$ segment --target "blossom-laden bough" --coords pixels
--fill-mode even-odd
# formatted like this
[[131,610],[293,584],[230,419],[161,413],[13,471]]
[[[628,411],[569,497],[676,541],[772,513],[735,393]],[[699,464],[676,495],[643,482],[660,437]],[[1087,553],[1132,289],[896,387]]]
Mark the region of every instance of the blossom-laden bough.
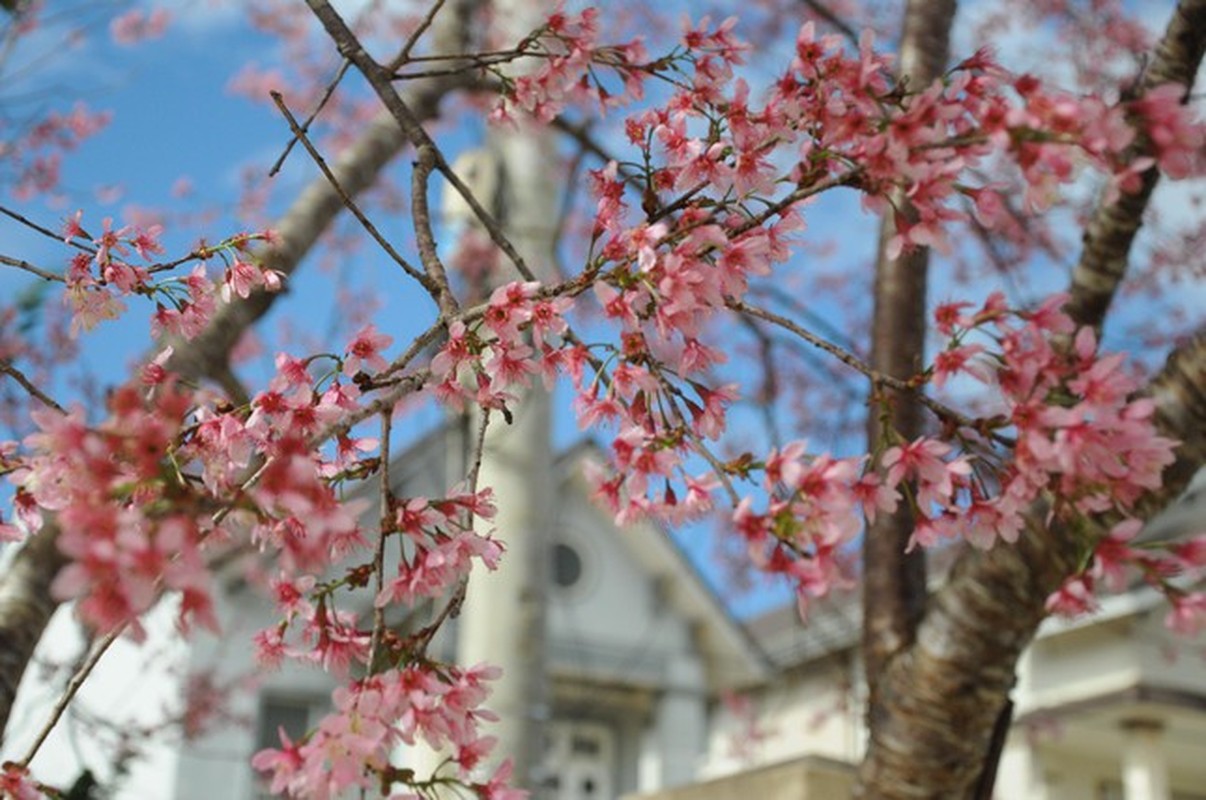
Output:
[[[60,236],[72,253],[66,270],[34,273],[62,283],[74,335],[106,323],[139,299],[155,304],[150,335],[176,340],[110,396],[101,422],[52,400],[7,361],[4,370],[34,398],[36,433],[0,449],[0,467],[16,486],[14,513],[0,535],[15,542],[55,534],[65,564],[51,586],[102,638],[95,656],[166,594],[179,596],[179,627],[215,629],[213,566],[227,554],[254,547],[267,565],[280,623],[255,637],[257,656],[266,667],[291,659],[317,664],[342,679],[332,713],[305,737],[254,757],[276,793],[324,799],[358,787],[395,797],[428,796],[454,785],[486,798],[515,798],[507,763],[485,778],[478,769],[495,743],[482,726],[493,668],[438,663],[426,650],[437,627],[458,610],[469,570],[506,559],[503,541],[473,522],[493,514],[490,487],[477,485],[480,444],[465,483],[441,497],[395,497],[389,484],[390,420],[398,404],[428,397],[447,407],[481,409],[481,429],[510,417],[527,385],[569,377],[583,427],[614,427],[610,461],[591,477],[620,524],[647,516],[676,523],[722,508],[757,568],[792,580],[802,606],[850,579],[841,555],[878,515],[912,512],[911,550],[960,539],[981,550],[1025,546],[1041,506],[1045,525],[1070,539],[1076,567],[1046,603],[1050,611],[1077,612],[1091,607],[1095,590],[1133,567],[1172,600],[1174,628],[1198,629],[1206,603],[1182,578],[1200,573],[1206,552],[1201,538],[1157,548],[1132,542],[1177,445],[1159,425],[1160,400],[1143,397],[1122,356],[1101,351],[1095,321],[1066,312],[1067,294],[1017,308],[1000,296],[938,306],[933,325],[945,344],[909,378],[878,373],[855,353],[760,305],[753,287],[773,281],[797,253],[810,201],[829,191],[856,189],[866,208],[894,219],[889,258],[923,247],[949,251],[960,225],[991,231],[1016,224],[1010,195],[978,170],[1006,161],[1023,185],[1022,214],[1042,213],[1086,167],[1104,175],[1106,204],[1142,190],[1155,168],[1174,178],[1202,174],[1203,129],[1185,102],[1188,83],[1170,83],[1113,103],[1056,91],[1029,75],[1011,75],[985,50],[958,63],[930,85],[909,86],[865,34],[854,51],[808,22],[798,31],[790,62],[760,94],[738,75],[746,51],[731,22],[689,24],[672,51],[651,57],[640,40],[604,45],[597,10],[558,13],[512,48],[452,56],[441,74],[497,94],[492,120],[499,125],[551,123],[575,108],[624,115],[625,149],[590,176],[594,208],[580,271],[540,283],[480,198],[464,198],[517,275],[480,300],[463,293],[443,265],[424,200],[434,175],[468,193],[399,86],[435,74],[408,60],[413,39],[391,63],[376,62],[326,1],[308,2],[342,56],[365,77],[417,156],[412,192],[418,267],[389,251],[437,309],[426,330],[405,348],[368,325],[339,352],[277,357],[275,377],[251,396],[199,387],[178,375],[227,316],[282,286],[290,271],[272,263],[280,232],[241,233],[164,262],[156,230],[70,217]],[[934,418],[937,435],[888,437],[864,454],[846,458],[811,451],[804,441],[780,441],[763,453],[718,454],[743,387],[716,377],[728,355],[709,334],[738,315],[801,339],[882,388],[918,397]],[[432,599],[444,604],[432,624],[406,636],[384,626],[385,611]],[[969,412],[925,392],[968,378],[988,387],[996,403]],[[422,741],[453,754],[429,776],[398,766],[395,750]],[[6,763],[0,787],[19,799],[50,791],[27,774],[37,744],[21,762]],[[372,502],[345,487],[381,477],[378,525],[362,521]],[[392,538],[404,542],[389,575],[381,547]],[[519,78],[499,66],[526,59],[539,65]],[[342,204],[353,205],[337,174],[326,172]],[[382,418],[382,436],[363,436],[362,422]],[[306,132],[290,115],[293,134],[318,158]],[[626,111],[657,85],[655,106]],[[349,610],[367,593],[368,619]]]

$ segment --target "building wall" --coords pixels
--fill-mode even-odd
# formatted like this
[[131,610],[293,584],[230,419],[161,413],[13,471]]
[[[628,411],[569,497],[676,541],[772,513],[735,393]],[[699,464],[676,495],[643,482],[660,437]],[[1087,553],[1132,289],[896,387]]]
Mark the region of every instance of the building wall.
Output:
[[260,746],[257,740],[262,699],[266,697],[289,698],[319,709],[328,707],[334,683],[332,677],[317,669],[288,664],[275,671],[263,670],[255,661],[251,638],[257,631],[270,627],[277,622],[273,608],[255,592],[242,588],[221,595],[218,612],[225,626],[220,640],[200,643],[193,651],[193,668],[214,669],[216,680],[238,688],[230,696],[231,710],[238,719],[213,729],[204,737],[185,748],[180,755],[174,795],[164,795],[175,800],[252,800],[256,795],[257,777],[250,765],[250,759]]
[[[118,783],[112,800],[146,800],[150,798],[170,798],[180,749],[177,736],[160,732],[144,736],[138,731],[162,731],[162,724],[181,715],[188,649],[175,634],[176,604],[166,601],[144,618],[145,640],[118,639],[97,665],[67,712],[40,748],[31,765],[35,777],[57,786],[69,787],[86,765],[103,784],[111,781],[119,735],[128,735],[139,756],[128,763],[129,770]],[[23,678],[0,752],[0,762],[21,758],[45,724],[65,682],[87,645],[68,605],[63,606],[53,618]],[[48,674],[48,665],[59,664],[64,668]],[[104,723],[97,728],[86,720],[93,717]]]
[[785,673],[767,686],[738,698],[734,704],[717,703],[713,708],[706,761],[700,773],[701,780],[731,774],[753,767],[783,762],[805,756],[820,756],[853,764],[861,758],[864,746],[861,702],[853,683],[854,666],[849,657],[839,656],[797,671]]
[[551,664],[561,663],[587,674],[646,685],[659,685],[665,681],[668,660],[673,657],[695,655],[689,627],[667,604],[663,585],[637,565],[616,537],[637,534],[616,531],[613,525],[602,526],[599,513],[576,496],[567,498],[558,517],[554,539],[572,547],[582,559],[582,578],[571,587],[550,586],[547,619]]

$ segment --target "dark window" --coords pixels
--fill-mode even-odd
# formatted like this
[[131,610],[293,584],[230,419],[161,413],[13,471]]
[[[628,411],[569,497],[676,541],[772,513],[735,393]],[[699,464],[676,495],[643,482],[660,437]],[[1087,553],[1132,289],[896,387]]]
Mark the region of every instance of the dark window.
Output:
[[600,743],[595,737],[580,735],[574,735],[571,740],[571,751],[576,754],[591,755],[597,755],[600,751]]
[[566,588],[571,587],[579,581],[583,571],[581,558],[575,549],[563,543],[553,544],[552,553],[552,576],[554,583],[558,586]]
[[307,732],[310,720],[311,704],[299,698],[273,698],[269,697],[262,700],[259,718],[257,741],[257,750],[267,748],[279,748],[281,744],[278,729],[282,728],[292,741],[296,741]]

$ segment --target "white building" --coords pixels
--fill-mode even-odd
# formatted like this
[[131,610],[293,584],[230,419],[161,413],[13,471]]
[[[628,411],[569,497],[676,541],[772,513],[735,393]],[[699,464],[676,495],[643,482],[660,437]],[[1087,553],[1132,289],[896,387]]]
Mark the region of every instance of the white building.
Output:
[[[826,784],[806,797],[839,797],[849,780],[840,764],[856,764],[863,750],[858,608],[848,595],[819,602],[804,626],[792,606],[739,623],[664,531],[649,523],[621,531],[592,503],[579,466],[593,449],[585,444],[561,454],[556,463],[556,508],[546,600],[547,708],[532,710],[547,720],[541,799],[580,800],[644,793],[676,798],[770,797],[762,787],[821,770]],[[1022,662],[1015,695],[1015,725],[998,773],[997,797],[1042,800],[1206,800],[1206,651],[1164,630],[1159,597],[1140,590],[1107,600],[1102,614],[1073,622],[1049,620]],[[249,757],[262,747],[276,744],[277,726],[301,734],[324,712],[333,683],[323,672],[295,667],[259,675],[248,640],[251,634],[274,623],[271,607],[235,580],[224,594],[225,635],[218,641],[201,637],[189,655],[194,669],[215,668],[219,683],[254,677],[259,687],[240,696],[234,711],[241,722],[222,726],[196,742],[158,746],[149,765],[135,771],[118,796],[135,800],[252,800],[261,794]],[[460,474],[460,440],[437,432],[394,462],[397,494],[437,494],[447,487],[446,476]],[[117,665],[100,684],[126,686],[111,705],[136,707],[143,682],[147,698],[163,689]],[[46,769],[65,754],[62,736],[35,765],[47,780],[64,779]],[[453,658],[455,631],[446,631],[433,646]]]

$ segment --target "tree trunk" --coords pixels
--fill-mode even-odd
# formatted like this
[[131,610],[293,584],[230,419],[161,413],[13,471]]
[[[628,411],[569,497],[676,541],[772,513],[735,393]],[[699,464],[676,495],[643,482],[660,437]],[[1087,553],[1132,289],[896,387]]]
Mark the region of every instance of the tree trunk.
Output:
[[[923,552],[904,553],[913,529],[913,517],[905,504],[897,514],[879,516],[865,536],[863,554],[863,653],[869,693],[868,720],[870,726],[881,712],[878,701],[878,677],[895,653],[910,645],[925,606],[926,572]],[[929,251],[924,248],[913,249],[892,260],[887,254],[888,241],[897,233],[893,215],[889,211],[882,219],[876,269],[870,365],[881,374],[906,380],[923,369],[927,311],[926,292]],[[942,74],[948,56],[950,32],[956,9],[954,0],[911,0],[906,7],[901,46],[901,76],[913,90],[923,90]],[[887,445],[892,432],[908,441],[923,433],[923,408],[914,395],[874,387],[868,422],[868,450],[873,453]],[[911,212],[901,192],[893,199],[905,216]]]
[[57,529],[48,524],[20,550],[0,578],[0,735],[11,713],[22,676],[38,642],[58,603],[51,598],[50,585],[65,560],[57,548]]
[[[967,550],[957,562],[946,584],[932,596],[914,641],[892,658],[878,678],[877,704],[869,718],[870,745],[860,772],[861,796],[877,798],[967,798],[977,787],[996,727],[1015,680],[1017,661],[1045,616],[1045,601],[1080,565],[1084,532],[1045,524],[1044,508],[1031,510],[1028,527],[1016,546],[998,546],[987,552]],[[1182,440],[1175,463],[1164,471],[1164,487],[1146,500],[1145,511],[1153,513],[1178,493],[1206,460],[1206,329],[1176,351],[1145,391],[1157,404],[1156,420],[1161,434]],[[1089,227],[1085,250],[1071,288],[1070,309],[1079,323],[1100,327],[1111,299],[1124,274],[1130,246],[1155,182],[1155,174],[1146,177],[1142,197],[1099,207]],[[1201,61],[1206,34],[1206,0],[1183,0],[1176,10],[1150,68],[1146,88],[1172,79],[1190,88]]]

